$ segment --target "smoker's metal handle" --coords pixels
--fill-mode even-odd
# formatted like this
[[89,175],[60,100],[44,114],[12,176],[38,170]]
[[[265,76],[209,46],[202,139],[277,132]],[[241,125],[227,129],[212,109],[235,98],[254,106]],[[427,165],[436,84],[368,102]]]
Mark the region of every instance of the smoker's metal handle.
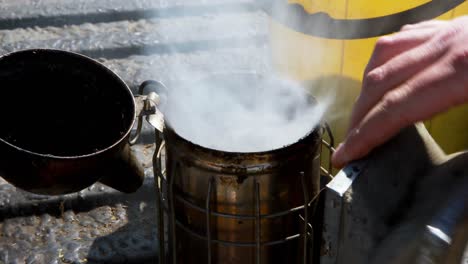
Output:
[[167,95],[167,89],[165,85],[161,82],[153,80],[147,80],[142,83],[139,87],[138,94],[135,98],[136,102],[136,110],[138,119],[137,124],[136,132],[129,139],[129,144],[131,145],[135,144],[138,140],[140,136],[143,125],[143,117],[146,117],[147,121],[158,131],[162,133],[164,126],[164,119],[163,114],[159,111],[158,106],[161,100],[161,96],[166,97]]

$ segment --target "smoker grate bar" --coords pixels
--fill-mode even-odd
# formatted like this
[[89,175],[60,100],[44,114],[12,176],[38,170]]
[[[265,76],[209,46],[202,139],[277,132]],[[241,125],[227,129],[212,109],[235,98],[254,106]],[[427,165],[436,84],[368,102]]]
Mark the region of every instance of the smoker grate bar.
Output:
[[255,223],[256,243],[256,263],[261,263],[261,231],[260,202],[260,187],[259,183],[255,180],[255,208],[256,214]]
[[209,182],[208,190],[206,200],[206,215],[207,213],[206,222],[207,243],[208,253],[208,264],[211,264],[212,248],[211,249],[212,244],[211,231],[211,209],[210,207],[211,203],[210,203],[212,192],[212,187],[214,179],[215,178],[211,178]]
[[320,169],[323,174],[324,175],[330,178],[331,179],[333,179],[333,176],[330,171],[329,171],[322,167],[320,167]]
[[324,169],[321,165],[320,167],[321,171],[327,176],[332,179],[333,177],[332,173],[333,171],[332,165],[331,163],[332,155],[335,150],[334,148],[335,144],[335,140],[333,134],[329,125],[327,122],[323,122],[323,128],[328,136],[329,140],[329,142],[328,142],[322,138],[321,143],[322,141],[322,146],[326,146],[325,147],[328,151],[328,164],[327,169]]
[[[236,242],[221,240],[211,239],[211,243],[215,244],[219,244],[225,246],[250,247],[257,247],[257,243],[255,242]],[[289,242],[296,239],[303,237],[303,235],[301,234],[296,234],[282,239],[271,241],[265,242],[261,242],[260,245],[262,247],[272,246]],[[184,231],[200,240],[206,241],[208,238],[195,232],[191,230],[185,226],[180,221],[176,220],[176,226],[180,228]],[[310,237],[310,233],[308,233],[307,237]]]
[[[305,177],[304,172],[301,172],[301,184],[303,188],[304,206],[304,232],[307,233],[308,223],[309,225],[308,218],[308,209],[309,205],[308,204],[309,198],[307,189],[305,181]],[[307,264],[307,244],[308,238],[305,234],[305,236],[303,236],[303,243],[304,247],[303,254],[303,264]]]
[[[257,219],[258,215],[248,215],[234,214],[222,213],[214,211],[210,211],[210,215],[220,217],[241,220],[253,220]],[[294,208],[279,212],[270,214],[263,214],[259,215],[260,219],[268,219],[275,218],[287,215],[304,209],[304,206],[299,206]],[[200,212],[205,213],[206,211],[205,209],[201,207],[196,205],[189,201],[178,195],[174,195],[176,200],[181,202],[185,205]],[[310,207],[311,205],[312,200],[309,204]]]

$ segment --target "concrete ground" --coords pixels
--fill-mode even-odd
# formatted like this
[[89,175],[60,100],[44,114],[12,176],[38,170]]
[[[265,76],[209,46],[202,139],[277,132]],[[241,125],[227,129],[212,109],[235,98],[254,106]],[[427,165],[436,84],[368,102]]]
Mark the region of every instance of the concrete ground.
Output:
[[[91,1],[87,0],[0,0],[0,54],[31,48],[53,48],[78,52],[95,58],[120,75],[134,92],[142,81],[152,79],[163,81],[169,86],[174,81],[185,77],[178,69],[197,74],[206,74],[223,71],[269,71],[268,24],[267,16],[248,0],[138,0],[134,1],[116,0]],[[123,194],[98,183],[76,194],[54,197],[35,195],[17,189],[0,178],[0,263],[154,263],[158,254],[156,235],[156,210],[154,205],[153,180],[151,164],[152,148],[151,129],[144,130],[146,137],[134,149],[148,172],[144,185],[136,194]]]

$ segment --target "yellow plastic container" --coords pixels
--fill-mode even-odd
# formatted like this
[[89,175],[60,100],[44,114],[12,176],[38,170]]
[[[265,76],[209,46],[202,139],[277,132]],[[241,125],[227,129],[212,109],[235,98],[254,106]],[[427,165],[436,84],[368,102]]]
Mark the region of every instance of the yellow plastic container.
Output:
[[[397,0],[388,1],[358,0],[302,0],[288,1],[284,0],[284,6],[277,9],[281,12],[289,9],[288,14],[282,18],[272,13],[270,27],[273,59],[276,69],[290,77],[304,81],[317,95],[325,93],[334,95],[336,99],[327,117],[338,141],[342,141],[344,136],[352,106],[359,93],[364,69],[369,59],[378,36],[389,33],[392,28],[396,30],[405,24],[432,18],[447,19],[468,14],[468,2],[460,0]],[[433,136],[446,152],[449,153],[468,148],[468,106],[462,106],[441,114],[426,122],[427,127]],[[323,30],[314,30],[314,26],[324,21],[336,21],[328,27],[330,32],[323,31],[324,27],[317,26]],[[299,12],[300,16],[294,16]]]

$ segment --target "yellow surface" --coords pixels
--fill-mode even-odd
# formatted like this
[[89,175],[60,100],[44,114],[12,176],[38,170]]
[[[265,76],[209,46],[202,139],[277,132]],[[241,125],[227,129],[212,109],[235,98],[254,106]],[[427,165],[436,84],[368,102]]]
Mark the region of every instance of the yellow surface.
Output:
[[[270,24],[273,62],[279,71],[289,76],[306,82],[308,87],[317,95],[330,94],[337,98],[328,114],[327,118],[331,124],[338,141],[343,139],[352,105],[359,93],[363,72],[371,54],[377,38],[350,40],[325,39],[299,33],[276,22],[272,19]],[[325,12],[334,18],[345,19],[369,18],[387,15],[407,10],[428,2],[428,0],[295,0],[290,0],[289,3],[297,3],[302,5],[308,13]],[[468,148],[468,106],[463,106],[442,114],[426,122],[432,135],[445,151],[449,153]],[[438,18],[441,19],[449,19],[453,17],[468,14],[468,1]]]
[[[294,0],[296,1],[291,0],[287,3],[292,3],[301,4],[309,13],[324,12],[335,18],[347,18],[351,19],[356,18],[369,18],[387,15],[407,10],[429,2],[432,0],[373,0],[354,0],[350,1],[342,0]],[[342,13],[342,10],[346,9],[346,5],[348,5],[348,13]]]

